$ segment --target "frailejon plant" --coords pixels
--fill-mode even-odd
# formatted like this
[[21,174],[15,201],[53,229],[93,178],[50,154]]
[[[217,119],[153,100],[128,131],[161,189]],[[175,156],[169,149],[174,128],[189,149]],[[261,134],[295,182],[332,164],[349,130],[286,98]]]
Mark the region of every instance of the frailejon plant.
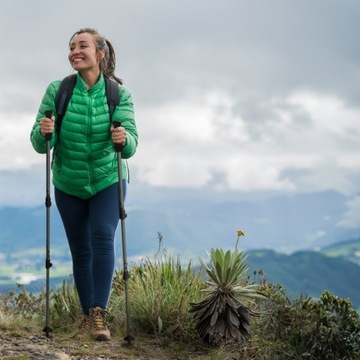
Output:
[[[248,284],[248,268],[244,251],[239,251],[236,246],[234,251],[229,250],[225,253],[222,249],[211,249],[209,256],[210,258],[210,266],[200,259],[203,266],[209,279],[206,282],[207,287],[202,290],[206,295],[205,299],[197,303],[192,303],[190,311],[196,321],[196,328],[201,338],[205,341],[211,344],[218,344],[224,342],[238,341],[242,343],[249,339],[251,332],[251,319],[255,315],[254,306],[255,299],[263,299],[266,297],[257,290],[258,284]],[[238,231],[238,237],[245,235],[240,231]]]

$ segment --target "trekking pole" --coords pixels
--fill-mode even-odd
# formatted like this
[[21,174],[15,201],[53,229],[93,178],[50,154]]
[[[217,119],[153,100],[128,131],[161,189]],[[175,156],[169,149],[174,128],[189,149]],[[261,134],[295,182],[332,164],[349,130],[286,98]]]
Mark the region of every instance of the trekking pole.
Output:
[[[128,281],[129,277],[127,259],[126,241],[125,224],[125,219],[127,215],[125,211],[124,205],[123,186],[122,182],[123,180],[122,170],[121,155],[122,148],[123,148],[121,144],[114,144],[115,151],[117,152],[118,171],[119,187],[119,211],[121,223],[122,252],[123,254],[123,276],[125,287],[125,304],[126,316],[127,334],[124,340],[127,341],[129,346],[131,346],[134,338],[131,334],[130,317],[129,305],[128,290]],[[121,123],[118,121],[113,121],[114,128],[120,127]]]
[[[46,212],[46,257],[45,261],[46,275],[46,324],[43,330],[46,334],[47,337],[50,337],[50,333],[52,330],[49,325],[49,317],[50,313],[49,306],[50,299],[49,276],[49,271],[52,264],[50,260],[50,209],[51,205],[50,186],[50,141],[52,137],[52,133],[48,133],[45,135],[46,143],[46,196],[45,200]],[[45,116],[51,120],[52,113],[50,110],[45,111]]]

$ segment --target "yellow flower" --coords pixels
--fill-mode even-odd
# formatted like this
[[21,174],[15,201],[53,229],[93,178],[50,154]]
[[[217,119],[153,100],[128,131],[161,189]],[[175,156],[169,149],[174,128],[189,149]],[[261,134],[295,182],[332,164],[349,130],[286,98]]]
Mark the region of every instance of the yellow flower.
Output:
[[241,230],[237,230],[237,235],[238,237],[243,236],[245,236],[244,232]]

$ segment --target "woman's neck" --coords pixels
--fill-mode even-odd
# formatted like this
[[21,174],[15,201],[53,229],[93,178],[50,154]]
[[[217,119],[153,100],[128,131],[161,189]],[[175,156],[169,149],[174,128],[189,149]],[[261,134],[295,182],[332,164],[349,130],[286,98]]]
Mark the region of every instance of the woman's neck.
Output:
[[97,71],[88,71],[80,72],[81,75],[86,85],[87,89],[88,90],[92,88],[98,81],[100,76],[100,72],[99,70]]

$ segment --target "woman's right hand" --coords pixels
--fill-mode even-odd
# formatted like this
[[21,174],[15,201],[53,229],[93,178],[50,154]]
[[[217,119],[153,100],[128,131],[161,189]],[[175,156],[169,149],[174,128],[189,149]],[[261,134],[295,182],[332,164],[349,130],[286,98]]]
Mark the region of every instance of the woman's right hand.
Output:
[[45,135],[49,133],[53,133],[54,129],[54,122],[55,118],[56,117],[52,116],[51,119],[45,117],[41,119],[39,123],[40,129],[41,134],[45,137]]

